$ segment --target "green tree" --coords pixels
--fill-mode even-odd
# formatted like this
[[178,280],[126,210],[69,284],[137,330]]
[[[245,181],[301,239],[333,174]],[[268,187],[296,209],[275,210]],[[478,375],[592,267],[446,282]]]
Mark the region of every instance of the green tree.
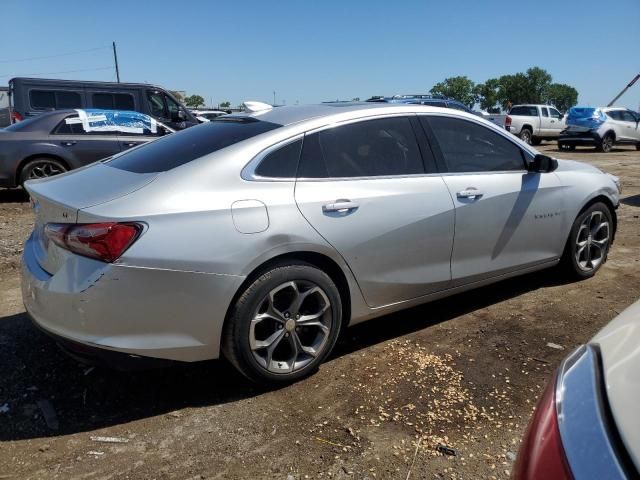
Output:
[[203,97],[199,95],[191,95],[189,96],[188,96],[184,99],[185,105],[192,108],[196,108],[202,105],[204,105],[205,102]]
[[530,83],[528,77],[522,73],[517,73],[513,75],[503,75],[498,80],[498,90],[497,95],[498,101],[506,111],[512,105],[533,102],[532,94],[530,88]]
[[578,93],[576,89],[566,84],[561,84],[555,83],[548,86],[544,94],[544,102],[553,105],[561,111],[566,112],[572,107],[577,104],[578,97]]
[[552,78],[550,74],[545,70],[539,67],[533,67],[526,70],[526,75],[529,85],[530,96],[528,102],[537,104],[544,103],[545,93],[551,84]]
[[231,106],[231,105],[230,101],[225,101],[219,104],[220,109],[221,108],[230,108]]
[[498,96],[499,80],[495,78],[486,80],[484,83],[478,84],[474,87],[473,92],[476,100],[480,105],[483,110],[488,110],[496,106],[498,102]]
[[474,94],[475,83],[466,76],[459,76],[447,78],[442,82],[436,83],[430,91],[433,94],[440,94],[455,99],[468,106],[471,107],[476,103],[476,97]]

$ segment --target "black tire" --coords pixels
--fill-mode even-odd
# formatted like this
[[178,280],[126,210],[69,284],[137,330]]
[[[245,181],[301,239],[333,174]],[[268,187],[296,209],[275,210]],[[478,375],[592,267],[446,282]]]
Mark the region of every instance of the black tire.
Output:
[[601,152],[608,153],[611,151],[614,145],[615,141],[614,136],[610,133],[606,133],[603,137],[600,142],[596,147],[597,150]]
[[[342,325],[342,304],[340,294],[335,284],[327,274],[312,265],[301,262],[276,265],[259,276],[245,288],[233,307],[226,321],[222,341],[222,350],[226,359],[244,375],[254,382],[266,385],[274,385],[291,383],[307,376],[314,372],[334,348]],[[306,297],[311,300],[303,300],[298,310],[293,308],[296,296],[289,307],[276,309],[282,316],[276,323],[270,315],[258,323],[252,321],[259,315],[263,316],[265,301],[269,306],[284,301],[283,305],[290,300],[276,296],[295,295],[295,291],[308,292],[318,286],[327,297],[314,293]],[[323,303],[327,298],[330,304],[322,315],[331,316],[327,333],[316,327],[299,326],[296,322],[303,321],[308,312],[304,314],[305,302]],[[308,338],[323,337],[316,356],[301,352],[303,360],[299,362],[300,354],[294,354],[293,345],[300,339],[299,345],[310,348],[300,341],[306,333]],[[265,343],[279,332],[284,332],[268,358],[270,348],[262,347],[251,348],[251,341]],[[294,281],[298,289],[287,291],[288,287],[281,287]],[[302,312],[302,320],[294,320],[294,312]],[[259,338],[258,327],[265,322],[264,330]],[[293,371],[284,371],[290,363],[293,367]],[[288,319],[285,324],[280,323],[286,314]],[[270,370],[275,367],[282,368],[282,372]],[[292,310],[291,316],[286,312],[281,310]],[[281,356],[290,357],[286,360],[280,360]],[[268,298],[275,298],[272,304]],[[263,353],[269,360],[261,357]],[[274,289],[278,291],[272,296]],[[295,367],[298,362],[301,366]],[[293,321],[293,326],[288,325]],[[300,331],[306,329],[311,331]]]
[[22,168],[19,177],[19,182],[22,187],[26,181],[32,179],[45,178],[66,172],[68,169],[62,162],[56,159],[47,157],[38,157],[40,158],[35,158],[27,162]]
[[523,128],[519,134],[519,138],[523,141],[528,144],[531,144],[533,139],[532,131],[531,130],[527,128]]
[[535,146],[539,146],[542,142],[542,139],[535,137],[533,137],[531,141],[531,144]]
[[[584,279],[592,277],[601,267],[606,262],[614,231],[614,225],[611,211],[604,203],[598,202],[590,206],[578,215],[573,224],[568,238],[565,247],[561,261],[561,265],[566,273],[573,278]],[[578,263],[578,252],[579,248],[578,244],[579,238],[584,238],[584,232],[581,228],[587,219],[593,216],[594,212],[609,223],[606,234],[608,240],[604,251],[600,251],[600,261],[592,268],[585,268]],[[601,237],[589,235],[587,248],[591,249],[591,242],[596,243],[592,238],[601,241]]]

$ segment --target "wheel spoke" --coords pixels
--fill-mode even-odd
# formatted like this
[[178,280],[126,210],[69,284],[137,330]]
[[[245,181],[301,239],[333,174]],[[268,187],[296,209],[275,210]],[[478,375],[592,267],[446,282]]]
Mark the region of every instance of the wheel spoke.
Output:
[[255,350],[272,347],[272,351],[276,348],[284,336],[285,333],[284,330],[278,330],[273,333],[265,340],[256,340],[250,341],[251,346],[252,350]]

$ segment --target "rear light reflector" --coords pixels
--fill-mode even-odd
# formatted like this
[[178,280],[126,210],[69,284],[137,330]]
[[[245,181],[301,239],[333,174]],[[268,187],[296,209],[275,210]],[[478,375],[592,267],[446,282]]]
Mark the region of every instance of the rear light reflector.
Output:
[[512,123],[512,118],[510,116],[506,116],[505,121],[505,125],[506,127],[510,127]]
[[15,111],[11,111],[10,117],[11,123],[16,123],[21,121],[24,119],[22,115],[19,112]]
[[557,376],[555,375],[547,386],[528,427],[519,451],[514,469],[513,480],[530,480],[539,479],[572,480],[572,475],[566,459],[558,426],[555,396],[555,391]]
[[111,263],[118,259],[131,245],[137,238],[142,230],[142,225],[135,223],[112,223],[78,224],[46,224],[45,233],[50,240],[60,247],[80,255]]

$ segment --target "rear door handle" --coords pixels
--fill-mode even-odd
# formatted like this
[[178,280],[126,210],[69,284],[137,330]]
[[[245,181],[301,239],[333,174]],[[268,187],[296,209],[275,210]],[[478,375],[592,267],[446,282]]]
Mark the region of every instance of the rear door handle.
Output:
[[464,190],[460,191],[456,194],[458,198],[478,198],[482,196],[483,192],[473,187],[468,187]]
[[325,204],[322,208],[324,212],[337,212],[344,213],[356,209],[360,206],[355,202],[348,200],[344,199],[340,199],[332,203]]
[[72,146],[76,144],[78,142],[76,141],[63,141],[60,143],[64,146]]
[[125,142],[124,145],[128,148],[133,147],[139,145],[139,143],[137,142]]

